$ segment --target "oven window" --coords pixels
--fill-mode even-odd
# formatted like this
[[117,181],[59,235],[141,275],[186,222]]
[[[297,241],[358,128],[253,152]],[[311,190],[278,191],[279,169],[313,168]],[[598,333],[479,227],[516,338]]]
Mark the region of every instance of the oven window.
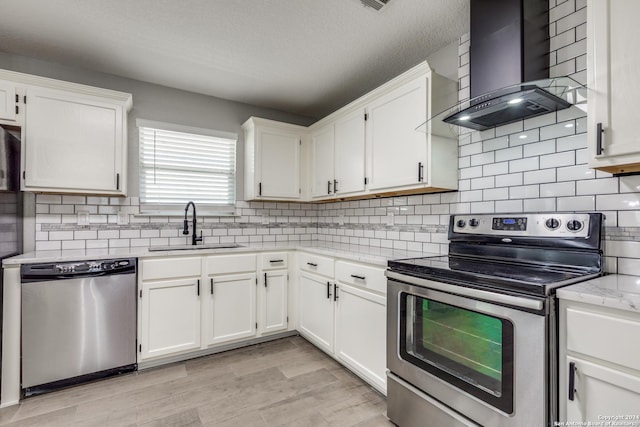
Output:
[[510,321],[496,317],[413,295],[402,294],[401,327],[401,354],[403,358],[429,372],[507,413],[511,413],[513,409],[513,326]]

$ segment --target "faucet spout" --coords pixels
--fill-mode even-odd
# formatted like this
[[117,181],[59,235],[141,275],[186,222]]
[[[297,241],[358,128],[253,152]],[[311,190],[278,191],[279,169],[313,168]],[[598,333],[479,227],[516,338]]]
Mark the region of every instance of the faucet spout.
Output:
[[189,235],[188,226],[188,220],[187,218],[190,205],[193,207],[192,226],[193,230],[192,235],[192,245],[196,245],[198,242],[203,240],[202,235],[202,231],[200,236],[197,236],[197,232],[196,229],[197,225],[196,208],[194,201],[189,201],[185,208],[185,213],[183,225],[183,235]]

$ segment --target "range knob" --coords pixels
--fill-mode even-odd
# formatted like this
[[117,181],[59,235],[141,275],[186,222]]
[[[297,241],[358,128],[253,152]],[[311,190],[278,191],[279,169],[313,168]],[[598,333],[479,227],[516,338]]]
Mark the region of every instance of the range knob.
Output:
[[560,221],[558,219],[554,218],[550,218],[545,221],[545,225],[548,229],[553,230],[557,229],[560,225]]
[[577,220],[571,220],[569,221],[568,221],[566,226],[568,230],[575,232],[576,232],[582,229],[583,227],[583,225],[581,221]]
[[474,228],[478,226],[479,225],[479,221],[475,218],[473,218],[469,220],[469,225]]
[[458,228],[464,228],[466,226],[466,222],[462,219],[459,219],[456,224]]

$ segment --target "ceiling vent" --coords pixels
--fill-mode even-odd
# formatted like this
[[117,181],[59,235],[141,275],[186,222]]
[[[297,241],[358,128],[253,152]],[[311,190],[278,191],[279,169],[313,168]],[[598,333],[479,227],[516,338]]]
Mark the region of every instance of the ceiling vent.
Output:
[[370,7],[378,11],[386,5],[391,0],[360,0],[363,5],[369,7]]

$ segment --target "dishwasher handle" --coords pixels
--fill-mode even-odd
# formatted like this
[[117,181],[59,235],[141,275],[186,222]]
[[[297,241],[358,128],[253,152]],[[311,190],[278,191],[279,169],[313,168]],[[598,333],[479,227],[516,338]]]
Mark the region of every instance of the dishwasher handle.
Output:
[[136,273],[137,258],[122,258],[120,259],[108,259],[75,261],[55,263],[25,264],[21,266],[21,282],[25,283],[66,279],[107,276],[107,275],[130,274]]

